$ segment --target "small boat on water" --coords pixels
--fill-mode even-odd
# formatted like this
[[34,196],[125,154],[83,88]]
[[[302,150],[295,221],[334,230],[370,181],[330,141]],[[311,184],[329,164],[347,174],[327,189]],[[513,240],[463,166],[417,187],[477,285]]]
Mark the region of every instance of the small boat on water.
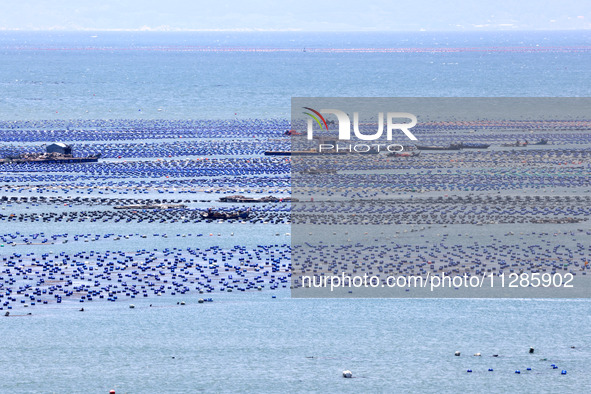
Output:
[[245,211],[236,212],[232,212],[214,211],[210,208],[205,212],[201,212],[201,216],[205,219],[220,219],[224,220],[231,219],[245,219],[249,217],[250,213],[250,209]]
[[547,139],[541,139],[540,141],[534,144],[535,145],[547,145],[548,141]]

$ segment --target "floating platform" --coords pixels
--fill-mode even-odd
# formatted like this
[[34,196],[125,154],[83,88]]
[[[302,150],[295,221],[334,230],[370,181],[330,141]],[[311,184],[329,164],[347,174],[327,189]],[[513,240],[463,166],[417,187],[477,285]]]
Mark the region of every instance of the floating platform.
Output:
[[0,160],[0,164],[4,164],[17,163],[17,164],[24,163],[41,163],[58,164],[79,163],[94,162],[98,162],[99,157],[70,157],[68,158],[49,158],[29,159],[25,158],[5,159]]

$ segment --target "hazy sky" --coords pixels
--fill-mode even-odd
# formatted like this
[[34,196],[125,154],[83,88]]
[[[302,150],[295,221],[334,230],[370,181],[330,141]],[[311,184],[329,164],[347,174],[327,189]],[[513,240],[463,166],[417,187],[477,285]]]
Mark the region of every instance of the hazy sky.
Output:
[[0,29],[43,30],[53,29],[68,30],[291,30],[316,31],[429,30],[490,30],[585,29],[591,28],[591,0],[347,0],[333,1],[311,0],[165,0],[0,0]]

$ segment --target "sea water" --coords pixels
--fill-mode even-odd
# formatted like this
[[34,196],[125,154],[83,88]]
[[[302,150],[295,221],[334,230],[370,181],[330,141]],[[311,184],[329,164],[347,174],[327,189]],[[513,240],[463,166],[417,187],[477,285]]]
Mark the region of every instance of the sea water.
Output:
[[591,77],[588,72],[590,32],[374,33],[168,33],[59,32],[49,33],[4,32],[0,36],[0,50],[3,66],[0,72],[0,119],[88,119],[121,118],[208,119],[290,117],[290,97],[360,97],[533,96],[588,96]]
[[[261,391],[396,392],[519,391],[584,392],[591,384],[587,368],[591,360],[590,303],[586,300],[491,300],[291,299],[288,288],[277,291],[211,294],[214,302],[197,304],[200,295],[152,297],[133,301],[136,307],[130,310],[127,302],[64,303],[18,310],[11,318],[0,317],[0,392],[130,392]],[[190,119],[289,118],[291,96],[588,96],[591,90],[589,32],[419,33],[324,33],[49,33],[3,32],[0,36],[0,120],[105,119]],[[229,232],[236,231],[240,244],[287,244],[288,225],[260,231],[243,231],[238,224],[213,229],[222,235],[211,244],[233,245]],[[79,224],[68,228],[70,234],[95,233],[101,229]],[[170,245],[170,240],[151,239],[150,246],[162,249]],[[28,222],[20,230],[52,232],[51,224],[35,230]],[[173,246],[184,246],[196,239],[175,238]],[[354,379],[342,379],[344,369],[353,371]],[[144,247],[147,241],[135,240],[131,248]],[[60,252],[58,244],[42,248]],[[130,226],[130,232],[141,232],[141,226]],[[181,232],[174,224],[164,231]],[[66,249],[85,250],[79,243]],[[2,232],[19,231],[15,226]]]

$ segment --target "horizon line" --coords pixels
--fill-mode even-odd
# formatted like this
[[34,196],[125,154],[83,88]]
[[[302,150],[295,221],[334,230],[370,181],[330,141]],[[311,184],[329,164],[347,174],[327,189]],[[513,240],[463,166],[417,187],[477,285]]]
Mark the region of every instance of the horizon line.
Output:
[[311,33],[403,33],[427,33],[450,32],[527,32],[540,31],[557,32],[590,31],[591,27],[575,28],[507,28],[509,27],[497,28],[474,27],[459,29],[435,29],[431,30],[423,28],[417,29],[387,30],[372,29],[354,30],[307,30],[295,28],[279,29],[249,28],[207,29],[190,29],[163,27],[149,28],[151,27],[133,28],[64,28],[60,27],[50,28],[10,28],[0,27],[0,32],[144,32],[149,33],[153,32],[166,33],[193,32],[226,32],[245,33],[268,32],[288,32]]

